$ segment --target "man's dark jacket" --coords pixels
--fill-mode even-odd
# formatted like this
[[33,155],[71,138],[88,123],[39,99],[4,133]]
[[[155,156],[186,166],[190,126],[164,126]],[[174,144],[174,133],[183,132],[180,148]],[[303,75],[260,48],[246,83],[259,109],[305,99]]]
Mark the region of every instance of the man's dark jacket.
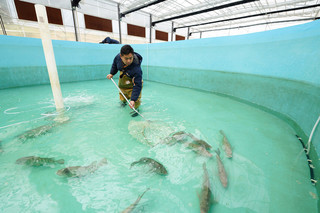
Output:
[[[128,66],[124,68],[124,64],[121,59],[120,57],[120,53],[114,58],[112,66],[110,72],[110,74],[114,75],[119,71],[117,70],[123,71],[125,75],[126,75],[130,78],[133,79],[134,84],[133,89],[131,96],[131,101],[136,101],[138,98],[140,94],[142,87],[142,72],[141,67],[142,59],[143,59],[141,55],[135,52],[134,53],[134,58],[132,63]],[[121,75],[120,78],[122,77]]]

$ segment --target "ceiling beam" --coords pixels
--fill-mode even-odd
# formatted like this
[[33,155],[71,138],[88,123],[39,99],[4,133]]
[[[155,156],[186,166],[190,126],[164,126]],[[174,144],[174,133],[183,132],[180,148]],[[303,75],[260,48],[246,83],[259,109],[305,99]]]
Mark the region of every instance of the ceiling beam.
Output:
[[203,23],[196,24],[179,27],[174,28],[174,32],[177,29],[191,27],[204,25],[217,23],[222,22],[237,20],[242,19],[254,17],[260,16],[269,15],[277,13],[287,12],[292,11],[305,9],[312,8],[320,6],[320,4],[314,4],[316,5],[312,5],[300,7],[288,9],[274,11],[270,12],[266,12],[252,15],[245,16],[233,18],[221,20],[214,21]]
[[227,30],[236,29],[244,28],[249,27],[262,25],[273,24],[279,23],[294,22],[305,21],[316,20],[320,19],[320,17],[317,17],[313,18],[307,18],[301,19],[285,20],[269,22],[260,23],[247,25],[240,26],[227,28],[221,28],[208,30],[204,30],[195,32],[191,32],[191,34],[198,33],[208,32],[217,31]]
[[[215,0],[214,3],[214,4],[210,1],[204,1],[200,3],[194,4],[190,6],[181,8],[175,7],[175,5],[173,5],[173,6],[175,10],[173,11],[166,11],[160,16],[157,15],[159,21],[160,20],[169,17],[173,16],[174,15],[186,13],[191,11],[202,10],[202,9],[210,7],[214,5],[219,5],[223,3],[226,3],[226,0]],[[181,4],[176,3],[176,4],[181,5]]]
[[303,12],[298,12],[297,10],[297,13],[290,15],[286,15],[285,13],[281,13],[276,16],[277,17],[269,17],[271,18],[261,16],[250,18],[250,20],[246,21],[239,19],[241,20],[236,20],[231,22],[225,23],[227,22],[222,22],[214,24],[198,26],[199,27],[192,27],[193,31],[196,32],[205,30],[209,29],[218,28],[223,28],[237,26],[248,24],[252,24],[256,23],[272,21],[275,20],[275,21],[279,20],[283,20],[304,18],[308,18],[313,19],[318,16],[313,15],[305,16],[304,17],[305,13]]
[[168,21],[175,19],[178,19],[190,16],[197,15],[203,13],[210,12],[216,10],[223,9],[225,8],[234,6],[251,2],[257,1],[259,0],[243,0],[239,1],[222,5],[213,7],[211,8],[204,9],[202,10],[189,13],[176,16],[169,18],[164,19],[152,22],[152,26],[156,25],[155,24],[163,22]]
[[125,17],[125,15],[126,15],[133,12],[137,11],[146,7],[148,7],[162,2],[166,0],[155,0],[153,1],[152,1],[146,4],[144,4],[140,6],[126,11],[122,13],[120,13],[120,17]]
[[[255,8],[247,8],[243,10],[232,11],[234,12],[232,14],[233,16],[242,15],[246,13],[257,13],[258,11],[261,13],[267,9],[269,11],[275,9],[277,9],[276,5],[265,5],[261,4],[261,1],[257,2],[254,3],[257,3]],[[289,2],[285,2],[277,3],[278,8],[279,7],[287,7],[285,8],[286,10],[288,6],[295,6],[300,3],[301,3],[301,0],[293,0]],[[218,18],[214,17],[216,18],[211,18],[209,21],[208,18],[203,18],[199,19],[196,21],[191,22],[190,25],[194,23],[206,22],[210,22],[211,20],[215,20]],[[177,22],[177,25],[182,25],[182,23]],[[313,0],[309,0],[308,2],[314,2]],[[268,3],[267,0],[266,3]],[[260,7],[258,6],[259,4],[260,6]],[[316,17],[318,16],[317,14]]]

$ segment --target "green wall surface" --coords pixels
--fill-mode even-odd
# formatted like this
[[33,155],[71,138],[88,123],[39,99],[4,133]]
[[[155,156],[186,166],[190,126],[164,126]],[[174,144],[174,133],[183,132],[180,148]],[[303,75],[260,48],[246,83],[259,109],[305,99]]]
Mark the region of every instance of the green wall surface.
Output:
[[[150,44],[140,44],[132,45],[137,52],[143,56],[143,65],[144,79],[179,86],[203,90],[234,97],[241,101],[253,104],[281,116],[294,126],[300,135],[306,143],[313,127],[320,113],[320,20],[305,24],[269,31],[238,36],[232,36]],[[0,89],[31,85],[48,84],[49,80],[43,51],[40,39],[5,36],[0,36]],[[122,45],[95,44],[89,43],[53,40],[53,45],[60,82],[67,82],[87,80],[103,79],[109,72],[114,56],[119,52]],[[319,165],[320,143],[320,127],[317,127],[313,137],[313,148],[311,155],[314,165]],[[319,170],[316,166],[316,173],[319,174]]]

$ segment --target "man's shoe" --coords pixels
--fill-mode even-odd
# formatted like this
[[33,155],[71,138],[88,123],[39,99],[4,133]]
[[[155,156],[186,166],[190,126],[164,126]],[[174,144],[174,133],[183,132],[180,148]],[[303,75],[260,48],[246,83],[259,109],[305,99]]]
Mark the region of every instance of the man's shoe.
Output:
[[135,117],[139,115],[138,114],[137,112],[133,112],[135,113],[131,114],[131,117]]
[[139,115],[140,114],[136,113],[139,112],[139,109],[136,109],[136,111],[138,112],[133,111],[129,114],[131,114],[131,117],[135,117]]

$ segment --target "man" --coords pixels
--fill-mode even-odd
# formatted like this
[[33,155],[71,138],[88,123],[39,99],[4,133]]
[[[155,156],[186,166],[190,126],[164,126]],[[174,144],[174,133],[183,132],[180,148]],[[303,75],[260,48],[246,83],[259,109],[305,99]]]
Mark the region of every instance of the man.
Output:
[[114,39],[109,38],[111,37],[107,37],[101,42],[100,43],[106,44],[104,43],[109,44],[119,44],[119,41],[118,41]]
[[[121,49],[120,53],[114,58],[112,66],[110,72],[107,76],[108,79],[110,79],[120,70],[119,85],[118,83],[120,89],[127,99],[131,99],[129,104],[130,108],[134,107],[136,110],[140,106],[141,102],[141,93],[143,81],[142,78],[142,69],[141,71],[142,56],[134,51],[130,45],[124,45]],[[126,106],[126,101],[120,92],[120,99],[122,102],[122,106]],[[138,115],[138,113],[134,113],[132,116],[134,117]]]

